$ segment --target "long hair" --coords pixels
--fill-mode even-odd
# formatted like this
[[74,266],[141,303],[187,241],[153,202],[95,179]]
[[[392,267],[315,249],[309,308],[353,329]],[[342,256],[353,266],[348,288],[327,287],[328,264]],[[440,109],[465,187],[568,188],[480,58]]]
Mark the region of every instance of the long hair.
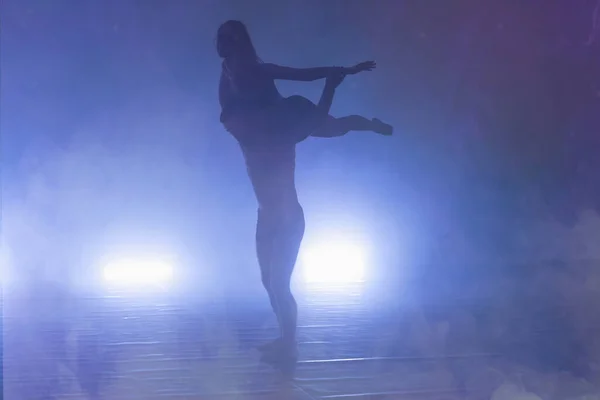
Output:
[[237,50],[243,53],[240,55],[257,62],[262,62],[258,56],[245,24],[238,20],[228,20],[219,26],[217,37],[217,50],[222,45],[222,41],[225,40],[222,32],[226,29],[233,33],[234,39]]

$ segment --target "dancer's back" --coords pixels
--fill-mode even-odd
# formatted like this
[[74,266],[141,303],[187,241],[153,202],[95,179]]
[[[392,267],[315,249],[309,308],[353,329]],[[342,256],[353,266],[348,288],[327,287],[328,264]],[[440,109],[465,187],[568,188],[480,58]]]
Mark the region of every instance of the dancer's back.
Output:
[[223,60],[219,91],[219,98],[222,109],[222,121],[233,115],[247,111],[252,111],[266,107],[275,103],[281,96],[276,87],[274,79],[270,77],[261,70],[258,62],[254,61],[230,59]]
[[[221,119],[230,121],[233,126],[244,125],[243,129],[233,129],[231,133],[238,139],[243,152],[248,173],[258,201],[261,208],[269,208],[278,207],[282,204],[297,203],[297,198],[294,180],[295,164],[295,147],[293,143],[279,143],[265,133],[273,126],[273,118],[268,118],[261,112],[281,99],[273,78],[264,73],[257,62],[231,59],[223,61],[219,94],[222,110]],[[235,133],[251,130],[251,137],[243,137]]]

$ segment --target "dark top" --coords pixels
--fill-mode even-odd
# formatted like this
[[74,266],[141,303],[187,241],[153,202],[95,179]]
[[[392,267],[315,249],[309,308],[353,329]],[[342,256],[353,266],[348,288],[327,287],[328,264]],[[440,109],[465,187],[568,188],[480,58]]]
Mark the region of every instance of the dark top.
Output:
[[219,89],[219,99],[221,106],[221,122],[223,122],[232,115],[241,112],[245,112],[263,108],[272,104],[281,98],[273,79],[261,72],[258,63],[243,65],[239,65],[235,68],[229,67],[226,61],[223,61]]
[[[295,162],[295,145],[278,145],[274,143],[258,146],[246,146],[238,139],[244,155],[248,173],[260,208],[275,210],[298,203],[294,180]],[[219,88],[219,100],[222,108],[221,117],[221,123],[232,116],[252,112],[269,106],[279,101],[282,97],[276,88],[274,80],[262,72],[256,63],[239,66],[233,71],[223,62]]]

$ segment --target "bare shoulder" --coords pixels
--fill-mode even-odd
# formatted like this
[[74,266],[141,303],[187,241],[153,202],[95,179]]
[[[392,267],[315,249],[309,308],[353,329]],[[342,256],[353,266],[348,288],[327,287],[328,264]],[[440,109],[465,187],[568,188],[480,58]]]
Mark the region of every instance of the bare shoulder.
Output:
[[283,67],[277,64],[273,63],[261,63],[260,65],[259,63],[259,68],[263,71],[268,73],[271,72],[275,72],[281,70]]
[[254,74],[266,71],[261,67],[265,64],[260,64],[253,62],[249,62],[242,60],[227,60],[223,61],[222,68],[225,73],[232,77],[243,75]]

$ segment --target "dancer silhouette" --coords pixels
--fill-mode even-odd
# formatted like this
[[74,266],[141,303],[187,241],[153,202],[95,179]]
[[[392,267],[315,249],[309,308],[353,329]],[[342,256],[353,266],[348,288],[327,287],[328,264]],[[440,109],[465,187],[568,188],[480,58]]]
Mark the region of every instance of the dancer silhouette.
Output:
[[[375,62],[367,61],[348,68],[344,67],[291,68],[263,62],[258,56],[245,26],[241,21],[229,20],[219,27],[217,37],[217,52],[223,60],[219,88],[219,99],[222,110],[220,119],[227,131],[231,133],[239,143],[244,156],[248,173],[259,205],[256,233],[256,250],[262,281],[279,324],[281,337],[260,347],[266,358],[275,359],[295,357],[296,349],[297,305],[290,287],[291,279],[305,228],[304,212],[298,200],[295,184],[295,145],[310,136],[317,137],[338,137],[352,131],[369,131],[384,135],[392,135],[393,127],[377,119],[369,119],[359,115],[353,115],[337,118],[329,114],[335,91],[347,75],[373,70],[376,66]],[[301,96],[282,97],[275,84],[276,79],[302,81],[327,80],[318,105]]]

